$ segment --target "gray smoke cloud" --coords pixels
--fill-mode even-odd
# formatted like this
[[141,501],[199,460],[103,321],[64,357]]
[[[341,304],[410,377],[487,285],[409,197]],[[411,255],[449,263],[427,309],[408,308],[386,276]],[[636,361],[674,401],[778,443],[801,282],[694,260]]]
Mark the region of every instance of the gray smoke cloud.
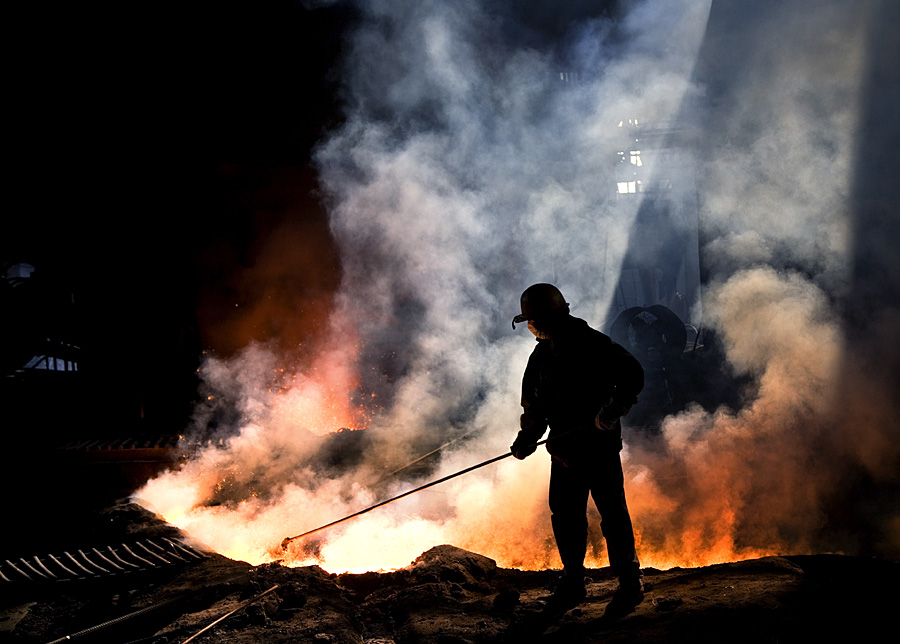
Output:
[[[469,414],[474,398],[489,390],[483,377],[491,350],[508,342],[523,343],[507,329],[524,286],[547,280],[562,285],[575,313],[601,323],[613,294],[639,201],[617,199],[614,165],[625,136],[617,124],[635,116],[654,122],[670,122],[693,89],[689,80],[709,5],[693,3],[659,9],[640,2],[622,22],[615,44],[609,20],[586,13],[566,26],[565,33],[532,38],[528,46],[509,39],[509,33],[525,30],[508,8],[496,14],[491,3],[393,3],[362,7],[366,15],[352,42],[347,73],[350,99],[348,125],[322,145],[318,155],[323,183],[332,195],[332,228],[344,257],[344,303],[364,337],[397,350],[395,370],[450,379],[430,389],[404,379],[393,394],[403,397],[408,382],[419,405],[436,395],[434,423]],[[381,356],[369,354],[363,362],[378,363]]]
[[[847,373],[867,374],[865,362],[848,370],[843,312],[853,290],[853,195],[869,37],[879,5],[850,6],[841,2],[734,3],[640,1],[621,3],[613,16],[597,12],[591,3],[533,4],[392,0],[356,3],[360,17],[347,39],[343,72],[344,124],[321,142],[315,154],[344,271],[325,348],[315,365],[296,365],[273,392],[269,375],[278,361],[257,345],[231,361],[212,361],[206,370],[214,395],[205,419],[222,399],[236,413],[225,448],[208,449],[180,471],[152,482],[138,495],[221,552],[258,562],[283,537],[330,521],[423,480],[401,476],[374,486],[381,475],[453,439],[428,477],[436,478],[506,451],[517,430],[519,384],[532,339],[508,327],[524,287],[545,280],[560,285],[575,314],[598,326],[609,320],[624,262],[651,255],[640,231],[655,227],[652,220],[635,227],[643,197],[618,191],[617,158],[641,142],[628,140],[628,119],[679,129],[691,141],[666,168],[646,154],[647,174],[694,187],[678,193],[697,215],[675,217],[675,233],[698,233],[703,295],[686,303],[687,321],[709,330],[725,353],[725,372],[740,382],[740,406],[688,404],[647,435],[626,436],[626,486],[645,564],[690,565],[777,552],[862,551],[853,527],[843,524],[836,509],[858,501],[843,484],[876,478],[886,500],[896,487],[898,414],[884,384],[867,379],[869,403],[854,394]],[[502,565],[557,566],[545,503],[548,462],[539,456],[474,473],[338,528],[295,550],[296,559],[338,568],[403,565],[432,544],[446,541],[495,557]],[[340,389],[366,410],[365,460],[357,467],[322,473],[311,433],[348,416],[307,420]],[[896,555],[900,524],[895,505],[878,519],[868,516],[858,529],[879,534],[877,554]],[[373,553],[372,534],[389,534],[400,553]],[[218,506],[209,504],[227,482],[237,491]],[[594,563],[603,560],[602,544],[595,538]]]

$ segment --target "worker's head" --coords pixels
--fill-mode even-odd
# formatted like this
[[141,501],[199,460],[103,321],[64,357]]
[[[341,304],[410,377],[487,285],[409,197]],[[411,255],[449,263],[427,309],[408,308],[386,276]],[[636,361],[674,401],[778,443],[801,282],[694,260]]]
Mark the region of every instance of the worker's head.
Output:
[[557,321],[568,316],[569,306],[559,289],[551,284],[543,283],[538,283],[527,288],[522,294],[520,300],[521,313],[513,318],[512,326],[515,330],[515,324],[527,321],[529,328],[534,333],[540,337],[539,333],[549,333],[555,325]]

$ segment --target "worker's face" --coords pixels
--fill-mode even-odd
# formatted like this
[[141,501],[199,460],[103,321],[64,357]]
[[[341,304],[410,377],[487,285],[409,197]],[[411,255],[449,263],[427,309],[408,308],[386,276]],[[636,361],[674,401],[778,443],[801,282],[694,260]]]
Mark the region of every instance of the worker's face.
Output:
[[533,320],[528,320],[528,328],[532,333],[536,337],[540,339],[547,339],[551,336],[541,327],[540,323],[537,323]]

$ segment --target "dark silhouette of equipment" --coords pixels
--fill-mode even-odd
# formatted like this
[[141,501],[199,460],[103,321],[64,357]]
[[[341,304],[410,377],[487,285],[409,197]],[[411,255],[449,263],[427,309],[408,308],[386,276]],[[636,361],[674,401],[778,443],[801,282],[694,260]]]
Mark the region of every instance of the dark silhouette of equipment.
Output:
[[610,337],[616,342],[623,346],[637,358],[645,369],[658,369],[679,360],[685,350],[687,341],[687,331],[683,322],[667,307],[660,305],[655,305],[648,307],[631,307],[622,312],[613,323],[610,332]]
[[629,425],[655,427],[657,422],[663,415],[674,412],[681,406],[685,387],[684,365],[681,358],[688,348],[688,328],[676,314],[663,305],[653,305],[648,307],[632,307],[623,311],[616,317],[609,330],[610,337],[636,357],[644,368],[645,376],[645,386],[639,398],[639,402],[632,410],[627,419]]

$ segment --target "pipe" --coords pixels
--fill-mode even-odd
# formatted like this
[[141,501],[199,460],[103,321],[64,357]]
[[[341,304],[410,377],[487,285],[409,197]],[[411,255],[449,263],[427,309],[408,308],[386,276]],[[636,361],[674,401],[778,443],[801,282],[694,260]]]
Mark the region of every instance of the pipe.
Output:
[[[101,631],[155,611],[192,598],[199,593],[191,592],[172,597],[159,603],[150,605],[132,612],[71,634],[53,640],[47,644],[62,644],[83,637],[89,636]],[[231,577],[223,581],[223,586],[246,578],[246,574],[242,573]],[[254,601],[263,595],[259,595],[248,601]],[[221,619],[207,627],[211,627]],[[271,592],[274,588],[264,593]],[[200,592],[206,592],[205,588]]]

